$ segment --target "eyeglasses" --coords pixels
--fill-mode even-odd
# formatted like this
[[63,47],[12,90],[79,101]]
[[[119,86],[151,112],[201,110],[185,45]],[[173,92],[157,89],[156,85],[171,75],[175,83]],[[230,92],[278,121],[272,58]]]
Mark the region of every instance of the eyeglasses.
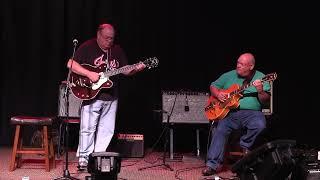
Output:
[[109,40],[110,41],[114,39],[114,38],[115,37],[106,35],[104,36],[100,31],[100,35],[101,39],[105,40]]
[[114,38],[115,37],[108,36],[104,37],[102,36],[101,35],[102,39],[107,40],[113,40]]
[[251,66],[253,64],[249,63],[245,63],[237,62],[237,65],[244,66]]

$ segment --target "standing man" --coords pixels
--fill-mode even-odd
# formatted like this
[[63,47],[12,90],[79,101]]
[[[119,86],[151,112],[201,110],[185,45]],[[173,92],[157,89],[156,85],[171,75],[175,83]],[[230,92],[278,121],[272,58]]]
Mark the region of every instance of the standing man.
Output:
[[[77,157],[79,157],[78,169],[82,170],[87,168],[89,154],[93,152],[105,152],[112,138],[114,133],[118,99],[118,82],[119,78],[116,76],[111,79],[113,83],[113,87],[108,89],[102,88],[94,99],[83,101],[81,108],[81,119],[79,135],[79,143],[77,151]],[[72,72],[88,78],[92,82],[97,82],[100,76],[97,72],[91,71],[82,66],[81,64],[89,64],[93,66],[98,66],[105,64],[108,70],[114,70],[127,65],[128,63],[125,53],[119,45],[114,45],[115,30],[111,24],[100,24],[97,30],[96,38],[91,39],[84,42],[75,53],[74,59],[69,59],[67,66]],[[141,63],[136,66],[133,70],[122,72],[126,75],[131,75],[145,68],[145,64]]]

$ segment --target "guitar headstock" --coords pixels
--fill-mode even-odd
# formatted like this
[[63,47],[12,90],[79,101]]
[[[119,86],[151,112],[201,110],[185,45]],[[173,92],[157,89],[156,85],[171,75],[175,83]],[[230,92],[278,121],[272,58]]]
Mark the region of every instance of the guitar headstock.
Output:
[[145,64],[148,69],[150,69],[158,66],[159,62],[159,60],[155,57],[151,57],[153,58],[149,58],[144,61],[143,60],[143,64]]
[[262,78],[262,81],[268,81],[266,82],[273,81],[277,78],[277,74],[274,72],[275,73],[271,73],[266,75]]

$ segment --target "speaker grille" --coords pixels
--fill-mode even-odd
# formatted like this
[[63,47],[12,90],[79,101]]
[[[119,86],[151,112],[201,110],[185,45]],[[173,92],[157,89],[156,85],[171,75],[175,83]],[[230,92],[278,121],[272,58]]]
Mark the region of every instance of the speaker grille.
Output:
[[[80,109],[82,101],[74,96],[70,90],[68,90],[68,95],[66,95],[66,91],[67,85],[65,81],[64,81],[60,84],[59,88],[59,92],[58,111],[58,116],[61,117],[65,117],[67,116],[67,112],[69,113],[69,117],[80,118]],[[68,96],[69,102],[69,106],[67,109],[66,105],[67,97]]]
[[209,123],[208,119],[206,118],[204,109],[209,97],[209,94],[204,92],[177,91],[163,91],[162,94],[162,109],[163,109],[165,113],[163,115],[163,123],[167,122],[168,116],[170,115],[169,123]]

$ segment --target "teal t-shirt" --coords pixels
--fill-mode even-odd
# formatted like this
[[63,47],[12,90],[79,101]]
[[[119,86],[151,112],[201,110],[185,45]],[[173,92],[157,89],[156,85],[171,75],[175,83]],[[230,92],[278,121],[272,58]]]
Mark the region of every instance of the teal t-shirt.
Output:
[[[258,94],[256,89],[254,86],[250,86],[242,92],[243,96],[244,97],[241,97],[239,101],[240,103],[239,109],[260,110],[261,110],[262,106],[262,105],[258,99]],[[245,78],[240,77],[236,72],[236,70],[232,70],[223,74],[215,81],[210,84],[214,86],[219,89],[228,89],[231,85],[236,84],[240,86],[242,86],[244,79]],[[250,82],[251,84],[254,80],[261,79],[265,76],[262,72],[256,70],[254,76]],[[263,86],[264,91],[270,91],[270,86],[269,82],[265,82],[264,81]]]

